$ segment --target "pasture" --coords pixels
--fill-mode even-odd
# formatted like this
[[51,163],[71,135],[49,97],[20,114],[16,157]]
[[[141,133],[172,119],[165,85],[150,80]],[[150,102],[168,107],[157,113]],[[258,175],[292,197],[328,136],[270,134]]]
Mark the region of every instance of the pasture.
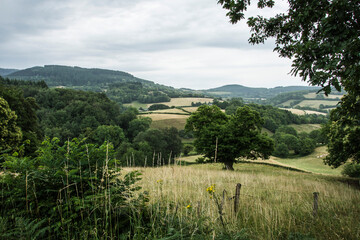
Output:
[[291,124],[287,126],[293,127],[297,132],[304,132],[309,133],[314,130],[317,130],[321,129],[321,125],[319,124]]
[[[228,171],[222,170],[222,164],[198,164],[186,166],[173,165],[154,168],[125,168],[124,171],[137,170],[143,174],[140,184],[149,195],[152,212],[150,218],[161,219],[162,224],[169,225],[168,228],[175,228],[176,223],[181,226],[181,234],[187,235],[191,239],[280,239],[360,239],[360,223],[358,219],[360,212],[360,193],[358,189],[346,183],[348,179],[337,177],[291,171],[276,167],[258,164],[246,163],[235,164],[235,171]],[[234,213],[234,203],[235,187],[237,183],[241,183],[238,211]],[[314,201],[313,192],[319,192],[318,210],[314,212],[313,207]],[[210,186],[215,186],[213,194],[208,190]]]
[[152,122],[151,127],[154,128],[167,128],[174,127],[178,129],[179,130],[184,129],[186,122],[187,118],[191,115],[168,114],[160,113],[156,113],[152,114],[143,114],[139,116],[148,117],[152,119]]
[[327,165],[326,164],[325,166],[323,161],[325,157],[328,153],[327,154],[326,146],[322,146],[315,149],[315,151],[311,154],[303,157],[293,158],[281,158],[271,157],[271,161],[272,160],[276,162],[300,169],[305,171],[322,174],[341,176],[341,172],[343,168],[342,166],[338,168],[334,169]]
[[323,115],[327,115],[326,113],[315,111],[310,110],[306,110],[291,108],[279,108],[281,109],[289,111],[294,114],[299,115],[312,114]]
[[[326,96],[322,94],[323,95],[325,99],[335,99],[339,98],[339,100],[342,96],[343,95],[328,94],[330,95]],[[304,97],[307,98],[313,99],[317,97],[316,96],[320,95],[315,93],[317,92],[312,92],[310,93],[304,94]]]
[[322,103],[324,106],[336,106],[338,102],[338,101],[321,100],[304,100],[297,104],[301,107],[304,107],[319,108],[319,107]]
[[[211,98],[171,98],[170,102],[161,102],[158,104],[163,104],[171,107],[172,106],[178,107],[187,106],[191,106],[191,103],[198,103],[196,102],[207,103],[211,102],[214,100]],[[154,104],[153,103],[151,104],[147,104],[147,108],[148,107]]]

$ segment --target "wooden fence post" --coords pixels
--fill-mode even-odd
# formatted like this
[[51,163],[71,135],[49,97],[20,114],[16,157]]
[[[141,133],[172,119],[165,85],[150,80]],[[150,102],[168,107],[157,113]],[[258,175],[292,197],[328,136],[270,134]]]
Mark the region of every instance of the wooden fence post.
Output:
[[238,211],[239,202],[240,194],[241,185],[239,182],[236,186],[235,196],[234,203],[234,209],[235,215]]
[[313,216],[315,217],[317,216],[318,208],[318,200],[319,192],[315,192],[313,193],[314,197],[313,210]]

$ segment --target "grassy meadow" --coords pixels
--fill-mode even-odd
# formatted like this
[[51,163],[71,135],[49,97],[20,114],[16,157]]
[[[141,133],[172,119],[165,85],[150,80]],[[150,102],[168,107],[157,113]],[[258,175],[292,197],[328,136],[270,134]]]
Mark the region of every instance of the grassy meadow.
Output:
[[294,114],[299,115],[312,114],[323,115],[327,115],[326,113],[310,110],[305,110],[293,108],[279,108],[281,109],[289,111]]
[[[196,164],[185,166],[174,165],[155,168],[125,168],[124,171],[137,170],[142,173],[142,179],[139,183],[149,194],[152,213],[151,217],[156,218],[160,216],[163,220],[163,224],[168,224],[170,229],[175,223],[182,226],[182,233],[194,239],[360,239],[360,223],[358,219],[360,212],[359,202],[360,198],[359,190],[344,182],[345,178],[298,172],[260,164],[240,163],[235,165],[235,171],[228,171],[222,170],[222,164]],[[233,209],[234,203],[232,198],[235,194],[235,187],[237,183],[242,184],[239,203],[239,210],[236,214]],[[318,213],[313,217],[313,192],[319,192]],[[212,185],[216,185],[214,194],[210,194],[206,189]],[[193,156],[182,160],[190,160]]]
[[293,158],[288,158],[290,159],[284,158],[280,158],[272,157],[271,159],[277,162],[306,171],[312,172],[315,173],[340,176],[343,168],[341,165],[340,167],[335,169],[330,167],[331,166],[324,165],[323,159],[324,159],[327,154],[326,146],[322,146],[315,149],[315,151],[309,155],[303,157]]
[[321,129],[321,125],[319,124],[289,124],[289,126],[294,128],[297,132],[304,132],[309,133],[314,130],[319,130]]
[[336,106],[338,103],[338,101],[321,100],[304,100],[297,104],[301,107],[304,107],[319,108],[320,105],[322,104],[326,106]]
[[191,115],[168,114],[160,113],[155,113],[151,114],[144,114],[140,116],[147,117],[148,117],[152,119],[151,127],[154,128],[159,128],[174,127],[178,129],[179,130],[184,129],[186,122],[187,118]]
[[[328,96],[322,95],[326,98],[324,99],[335,99],[339,98],[339,99],[343,96],[341,95],[329,94]],[[312,93],[308,93],[303,96],[306,98],[316,98],[318,94],[315,93],[317,92],[310,92]]]
[[[211,102],[214,100],[211,98],[171,98],[170,102],[161,102],[158,104],[163,104],[171,107],[172,106],[178,107],[185,106],[191,106],[191,103],[198,103],[196,102],[207,103]],[[147,108],[148,107],[154,104],[153,103],[151,104],[147,104]]]

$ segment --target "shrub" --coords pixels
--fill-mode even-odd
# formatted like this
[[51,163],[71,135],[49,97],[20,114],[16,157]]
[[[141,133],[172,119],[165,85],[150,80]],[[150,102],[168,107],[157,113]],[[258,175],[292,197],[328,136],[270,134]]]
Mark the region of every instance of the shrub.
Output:
[[164,104],[155,104],[151,105],[148,109],[150,111],[165,109],[170,109],[170,107]]
[[194,147],[191,145],[185,145],[183,148],[183,152],[185,156],[188,156],[191,151],[192,151]]
[[59,146],[59,139],[46,140],[39,149],[37,158],[17,158],[13,157],[6,159],[4,166],[6,170],[0,181],[1,194],[0,199],[0,217],[7,218],[7,233],[16,229],[16,219],[20,217],[30,222],[46,220],[48,231],[48,238],[60,239],[70,236],[75,239],[111,238],[131,230],[130,217],[134,212],[141,212],[142,207],[147,199],[145,195],[141,195],[136,199],[133,193],[141,188],[134,185],[139,178],[139,172],[130,172],[121,178],[111,144],[104,143],[100,146],[88,144],[83,140],[68,141],[63,146]]
[[206,163],[206,161],[205,157],[198,157],[195,161],[200,164],[205,163]]
[[289,150],[286,144],[285,143],[281,143],[277,145],[273,153],[274,156],[285,158],[288,157],[289,153]]
[[356,163],[347,163],[346,165],[345,163],[342,173],[345,177],[346,176],[357,178],[360,178],[360,164]]

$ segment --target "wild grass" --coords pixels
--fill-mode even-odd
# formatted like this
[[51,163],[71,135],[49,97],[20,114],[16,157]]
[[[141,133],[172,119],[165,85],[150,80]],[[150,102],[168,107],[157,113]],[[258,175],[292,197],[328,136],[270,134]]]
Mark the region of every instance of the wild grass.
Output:
[[[235,164],[235,171],[231,172],[222,170],[221,164],[201,164],[203,165],[179,166],[171,166],[156,168],[126,168],[125,171],[138,170],[142,173],[142,179],[139,184],[149,193],[150,201],[149,206],[152,210],[153,216],[158,215],[162,216],[164,224],[168,224],[175,220],[183,226],[187,236],[203,236],[199,239],[222,239],[226,236],[230,239],[306,239],[310,237],[317,239],[360,239],[360,223],[358,219],[360,212],[360,207],[358,203],[360,199],[360,193],[358,189],[343,183],[347,179],[295,172],[275,167],[252,164]],[[233,197],[235,193],[235,187],[237,183],[242,183],[240,199],[239,211],[236,215],[233,210]],[[213,197],[205,189],[215,183],[215,193],[220,202],[222,202],[223,190],[226,190],[221,215]],[[313,214],[313,192],[319,192],[319,209],[315,217]],[[225,222],[225,227],[221,225],[220,214]]]

